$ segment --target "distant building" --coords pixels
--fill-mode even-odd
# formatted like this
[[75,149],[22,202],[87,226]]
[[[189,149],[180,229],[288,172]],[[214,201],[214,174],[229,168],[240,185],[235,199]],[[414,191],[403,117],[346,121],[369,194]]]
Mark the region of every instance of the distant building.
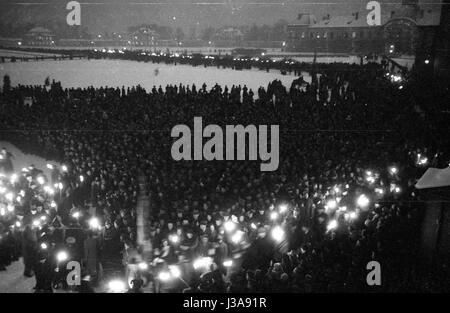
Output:
[[390,11],[390,14],[381,16],[381,26],[368,26],[366,17],[368,12],[356,12],[349,16],[332,16],[328,14],[319,19],[310,14],[300,14],[296,23],[287,26],[288,38],[286,45],[286,51],[299,52],[336,53],[355,54],[383,53],[393,55],[425,53],[431,48],[435,32],[439,23],[440,10],[434,10],[421,8],[415,5],[403,5],[399,11]]
[[129,39],[128,43],[131,45],[136,46],[152,46],[157,45],[157,42],[160,37],[158,33],[154,30],[149,27],[147,27],[143,26],[133,32],[129,34]]
[[54,33],[50,30],[46,28],[42,27],[36,27],[34,28],[33,28],[25,35],[24,40],[24,44],[30,46],[52,46],[56,44],[56,37]]
[[241,30],[233,27],[227,27],[222,29],[215,34],[213,39],[215,40],[234,41],[242,41],[244,36]]

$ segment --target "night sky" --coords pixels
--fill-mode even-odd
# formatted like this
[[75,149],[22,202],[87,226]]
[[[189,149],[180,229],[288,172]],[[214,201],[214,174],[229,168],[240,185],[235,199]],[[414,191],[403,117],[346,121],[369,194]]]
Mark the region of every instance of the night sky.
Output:
[[[82,1],[82,24],[88,27],[91,32],[118,31],[126,31],[127,27],[147,23],[153,23],[175,27],[189,28],[196,27],[203,29],[209,26],[217,27],[221,26],[261,24],[273,24],[282,19],[288,22],[294,22],[299,13],[314,13],[319,19],[326,14],[337,15],[349,15],[357,11],[364,12],[368,1],[354,0],[317,0],[313,2],[308,0],[181,0],[94,0],[90,1]],[[27,0],[20,1],[0,0],[0,16],[3,23],[33,23],[38,24],[48,21],[65,19],[66,11],[65,6],[68,1],[60,0]],[[382,10],[386,13],[391,11],[394,3],[402,3],[398,0],[382,0]],[[436,0],[426,0],[419,3],[432,2],[436,4]]]

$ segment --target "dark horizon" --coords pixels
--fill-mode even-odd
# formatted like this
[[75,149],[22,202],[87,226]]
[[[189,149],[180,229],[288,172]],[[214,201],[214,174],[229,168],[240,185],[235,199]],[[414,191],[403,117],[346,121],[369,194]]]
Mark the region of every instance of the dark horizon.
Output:
[[[246,0],[232,1],[214,0],[206,2],[192,1],[169,1],[165,0],[149,1],[130,1],[127,3],[109,0],[98,3],[89,3],[81,1],[82,13],[81,28],[86,27],[92,34],[108,32],[125,32],[130,27],[142,24],[155,24],[177,28],[204,30],[209,27],[263,25],[272,25],[283,19],[286,23],[294,23],[299,13],[312,13],[319,19],[326,14],[351,16],[352,12],[365,12],[367,2],[357,1],[350,2],[341,0],[327,1],[322,0],[314,3],[307,1],[301,3],[292,1],[272,0]],[[33,0],[21,5],[16,1],[0,1],[1,20],[0,27],[6,29],[8,25],[23,25],[46,26],[56,28],[65,21],[68,11],[65,7],[68,2],[42,1]],[[382,5],[382,14],[388,14],[392,10],[397,10],[402,1],[398,1],[398,5],[386,0],[379,1]],[[434,3],[426,7],[440,11],[440,5],[435,1],[429,0],[421,3]]]

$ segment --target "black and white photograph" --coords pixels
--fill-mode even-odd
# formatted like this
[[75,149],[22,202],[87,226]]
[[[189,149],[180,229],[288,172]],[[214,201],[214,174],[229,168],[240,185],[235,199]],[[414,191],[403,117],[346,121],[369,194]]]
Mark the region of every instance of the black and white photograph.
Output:
[[[450,293],[450,0],[235,0],[102,0],[98,2],[58,0],[0,0],[0,293],[126,293],[175,294],[171,302],[177,313],[184,310],[233,311],[251,309],[260,312],[278,308],[270,296],[290,294],[288,302],[296,301],[296,294]],[[152,302],[165,295],[152,295]]]

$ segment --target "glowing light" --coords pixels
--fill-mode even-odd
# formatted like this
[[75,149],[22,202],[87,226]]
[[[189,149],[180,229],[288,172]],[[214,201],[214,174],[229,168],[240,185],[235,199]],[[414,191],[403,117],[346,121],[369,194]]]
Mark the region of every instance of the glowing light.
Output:
[[352,212],[350,213],[349,214],[349,218],[353,220],[357,218],[358,216],[356,212]]
[[6,214],[5,208],[2,207],[0,210],[0,215],[3,216]]
[[40,177],[37,177],[37,181],[40,185],[44,185],[45,184],[45,180],[42,176],[38,176]]
[[63,262],[67,260],[68,259],[68,255],[66,251],[61,251],[57,253],[56,258],[58,262]]
[[331,200],[327,201],[327,202],[325,207],[328,209],[335,209],[337,207],[337,203],[336,200]]
[[170,235],[169,238],[170,242],[171,242],[175,244],[179,242],[180,240],[179,236],[175,234],[174,235]]
[[46,250],[48,247],[49,246],[45,243],[41,243],[40,247],[42,248],[40,249]]
[[231,238],[232,242],[236,244],[240,243],[242,241],[243,233],[242,231],[239,231],[235,233]]
[[394,166],[393,166],[389,168],[389,173],[392,175],[394,175],[398,173],[398,168]]
[[18,177],[17,174],[12,174],[10,178],[11,185],[12,184],[14,184],[17,180]]
[[60,181],[60,183],[58,183],[58,189],[62,190],[63,189],[63,185]]
[[84,177],[85,176],[81,175],[79,177],[80,182],[84,182]]
[[255,223],[251,223],[251,228],[255,230],[257,229],[257,225]]
[[108,285],[109,290],[114,293],[121,293],[125,292],[126,288],[126,284],[123,281],[119,280],[113,280],[109,282]]
[[338,210],[342,212],[343,212],[347,211],[347,207],[346,206],[342,206],[341,208],[340,206]]
[[211,264],[212,263],[212,259],[208,257],[202,257],[198,259],[196,259],[193,263],[193,264],[194,269],[204,268],[208,268]]
[[47,216],[45,215],[43,215],[39,218],[43,221],[46,221],[47,220]]
[[384,194],[384,189],[382,188],[375,188],[375,192],[381,195]]
[[338,222],[336,220],[332,220],[328,223],[327,227],[327,231],[330,231],[336,229],[338,226]]
[[365,195],[363,194],[358,197],[356,202],[359,207],[367,207],[369,205],[370,201],[368,197]]
[[160,272],[158,276],[158,278],[162,281],[166,281],[170,280],[171,276],[169,272],[163,271],[164,272]]
[[98,219],[99,218],[94,217],[89,220],[89,224],[90,228],[95,229],[99,229],[100,227],[100,223]]
[[52,201],[50,205],[52,208],[56,208],[57,206],[56,202],[54,201]]
[[401,188],[397,186],[394,188],[394,192],[396,193],[400,193],[401,192]]
[[62,169],[63,172],[67,172],[68,171],[68,167],[66,165],[62,165],[61,169]]
[[428,158],[425,156],[423,156],[419,153],[417,156],[417,162],[416,160],[417,165],[423,166],[427,164],[428,162]]
[[48,186],[44,186],[43,188],[45,192],[49,194],[50,195],[54,195],[55,191],[52,187]]
[[426,59],[425,62],[425,64],[429,64],[430,62],[430,60]]
[[223,266],[226,267],[231,267],[233,265],[233,261],[231,260],[227,260],[223,262]]
[[288,210],[288,206],[285,204],[281,204],[279,207],[279,212],[282,213],[286,212]]
[[142,262],[138,264],[138,267],[139,269],[144,271],[148,269],[148,264],[146,262]]
[[272,220],[276,220],[278,217],[278,213],[276,212],[272,212],[270,215],[270,219]]
[[72,215],[72,217],[76,219],[80,218],[81,214],[81,213],[77,211],[78,212],[74,212]]
[[13,201],[14,195],[12,192],[10,192],[6,194],[5,197],[8,201]]
[[174,265],[169,265],[169,270],[172,276],[177,278],[181,277],[181,271],[179,267]]
[[16,221],[15,226],[17,227],[21,227],[21,222],[20,221]]
[[279,226],[273,228],[271,234],[273,239],[278,242],[282,241],[284,239],[285,233],[283,229]]
[[54,168],[55,167],[51,164],[47,164],[47,166],[46,164],[47,168],[53,170]]
[[228,221],[224,223],[224,227],[227,232],[231,232],[235,230],[236,229],[236,225],[235,223],[231,221]]

